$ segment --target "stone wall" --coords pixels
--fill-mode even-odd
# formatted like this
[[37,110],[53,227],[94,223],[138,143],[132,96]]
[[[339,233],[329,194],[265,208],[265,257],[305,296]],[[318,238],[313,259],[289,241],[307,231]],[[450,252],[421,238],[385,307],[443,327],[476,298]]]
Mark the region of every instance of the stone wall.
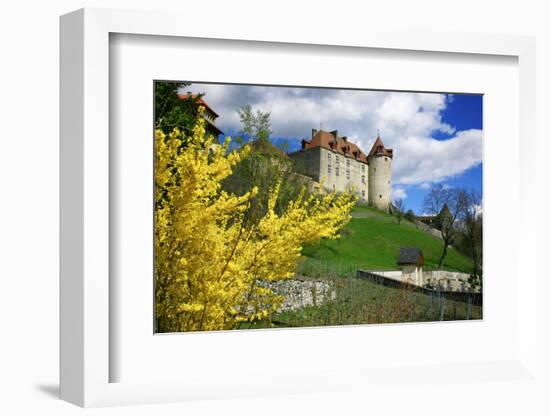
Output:
[[442,236],[441,231],[426,224],[416,219],[415,224],[416,228],[417,228],[428,233],[437,238],[442,239]]
[[401,283],[405,283],[432,288],[436,290],[444,291],[463,292],[479,291],[478,287],[473,289],[468,281],[470,275],[466,273],[446,271],[442,270],[430,271],[422,271],[422,285],[417,285],[414,278],[408,278],[410,275],[404,274],[400,269],[395,271],[362,271],[362,275],[367,275],[378,276]]
[[321,305],[330,300],[336,300],[336,293],[330,282],[317,280],[294,278],[293,279],[267,283],[266,286],[270,287],[276,293],[285,297],[285,301],[279,311],[283,311],[294,310],[309,306]]
[[435,271],[423,272],[425,284],[439,290],[465,292],[471,290],[471,286],[468,280],[471,275],[464,273],[439,270]]
[[429,288],[424,286],[420,286],[398,279],[395,275],[392,277],[384,276],[375,271],[368,271],[357,269],[357,278],[364,279],[376,284],[396,288],[407,288],[410,290],[430,296],[440,296],[450,300],[454,300],[480,306],[483,304],[483,295],[479,290],[471,291],[446,290],[441,286],[437,288]]

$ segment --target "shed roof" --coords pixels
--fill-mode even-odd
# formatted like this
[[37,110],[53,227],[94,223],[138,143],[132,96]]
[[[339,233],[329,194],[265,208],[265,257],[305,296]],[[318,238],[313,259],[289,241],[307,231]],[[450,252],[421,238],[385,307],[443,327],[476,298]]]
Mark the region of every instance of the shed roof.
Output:
[[397,264],[401,265],[406,264],[423,265],[424,261],[423,253],[421,249],[415,248],[400,248],[400,252],[399,257]]

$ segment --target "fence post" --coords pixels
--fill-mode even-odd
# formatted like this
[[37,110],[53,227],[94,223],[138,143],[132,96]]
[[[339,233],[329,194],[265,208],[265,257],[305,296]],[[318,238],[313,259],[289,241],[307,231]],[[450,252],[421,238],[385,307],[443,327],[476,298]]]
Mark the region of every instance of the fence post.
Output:
[[440,321],[442,321],[444,320],[445,302],[445,297],[440,293],[441,298],[440,305]]

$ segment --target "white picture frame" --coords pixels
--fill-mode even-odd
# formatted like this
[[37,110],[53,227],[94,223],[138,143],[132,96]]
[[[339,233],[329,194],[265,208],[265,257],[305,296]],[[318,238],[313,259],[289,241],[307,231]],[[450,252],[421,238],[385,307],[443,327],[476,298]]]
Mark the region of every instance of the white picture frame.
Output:
[[[61,17],[61,253],[60,358],[61,398],[84,407],[191,400],[199,398],[233,397],[269,394],[320,392],[356,388],[382,380],[387,383],[393,378],[400,378],[412,369],[392,369],[388,377],[387,368],[369,369],[368,373],[349,368],[333,369],[327,372],[326,382],[315,382],[319,374],[272,374],[269,380],[227,386],[227,378],[215,383],[207,378],[170,381],[131,382],[110,382],[110,364],[118,358],[109,347],[110,302],[109,201],[110,172],[109,139],[109,36],[116,33],[142,35],[271,42],[307,45],[330,45],[334,47],[375,48],[390,50],[426,51],[444,54],[501,55],[518,58],[519,71],[519,105],[518,160],[520,171],[518,242],[535,242],[536,218],[528,208],[536,204],[534,186],[527,172],[532,168],[531,154],[536,143],[535,96],[535,43],[533,38],[501,35],[450,33],[432,33],[416,31],[387,32],[364,29],[334,32],[289,30],[281,31],[269,25],[243,36],[222,28],[205,28],[198,22],[188,21],[182,26],[183,17],[176,14],[98,9],[83,9]],[[535,299],[537,274],[535,252],[518,243],[518,258],[521,263],[525,283],[517,292],[517,350],[505,360],[464,363],[442,362],[437,366],[420,364],[414,371],[433,380],[436,374],[446,368],[455,377],[484,372],[489,379],[523,380],[536,378],[536,304]]]

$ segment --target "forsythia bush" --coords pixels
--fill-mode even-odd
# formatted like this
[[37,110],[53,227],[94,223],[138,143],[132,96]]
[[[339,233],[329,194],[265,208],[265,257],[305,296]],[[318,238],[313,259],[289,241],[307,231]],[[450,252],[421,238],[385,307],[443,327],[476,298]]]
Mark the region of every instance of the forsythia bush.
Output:
[[291,278],[300,255],[303,244],[317,241],[321,238],[337,239],[337,232],[349,219],[349,212],[356,199],[352,194],[304,197],[304,192],[279,215],[273,210],[278,197],[278,186],[270,192],[268,213],[253,226],[247,220],[247,209],[259,190],[255,188],[240,197],[222,191],[220,182],[231,174],[233,166],[249,153],[247,145],[238,151],[228,152],[229,137],[223,145],[215,143],[213,137],[205,136],[204,119],[200,116],[192,137],[184,137],[177,128],[167,136],[160,130],[155,131],[156,153],[155,182],[156,202],[155,255],[156,312],[157,330],[163,332],[228,329],[234,328],[239,322],[266,318],[280,306],[283,299],[262,283]]

